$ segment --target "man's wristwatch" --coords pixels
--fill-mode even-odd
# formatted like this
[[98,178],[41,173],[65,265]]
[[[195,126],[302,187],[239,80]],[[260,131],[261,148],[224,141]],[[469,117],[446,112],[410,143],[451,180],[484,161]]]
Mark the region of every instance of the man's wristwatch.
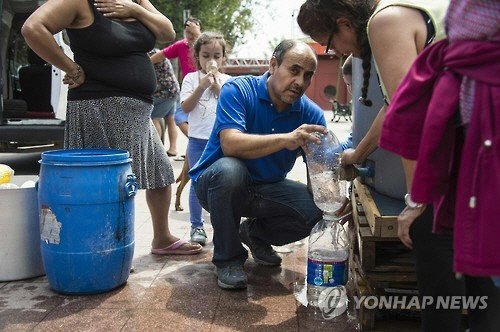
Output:
[[417,203],[413,201],[412,201],[411,197],[409,193],[408,192],[405,196],[405,202],[406,206],[410,209],[416,209],[420,208],[424,206],[425,205],[421,203]]

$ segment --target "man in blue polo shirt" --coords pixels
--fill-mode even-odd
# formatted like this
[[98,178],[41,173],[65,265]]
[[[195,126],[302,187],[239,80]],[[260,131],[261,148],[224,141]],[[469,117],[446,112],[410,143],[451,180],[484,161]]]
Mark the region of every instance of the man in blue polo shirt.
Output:
[[[306,141],[320,143],[314,132],[327,132],[323,111],[304,95],[317,66],[316,54],[309,45],[299,41],[285,40],[277,46],[270,61],[269,71],[261,76],[243,76],[230,79],[222,86],[217,110],[216,121],[207,145],[198,163],[190,170],[189,175],[195,183],[196,193],[202,206],[210,212],[214,233],[214,249],[213,262],[216,267],[219,287],[227,289],[247,287],[247,276],[242,267],[249,255],[241,243],[248,245],[256,262],[265,265],[281,265],[281,259],[270,245],[283,245],[305,238],[323,214],[316,206],[306,185],[286,178],[300,153],[304,159],[307,152]],[[241,224],[241,217],[247,217]]]

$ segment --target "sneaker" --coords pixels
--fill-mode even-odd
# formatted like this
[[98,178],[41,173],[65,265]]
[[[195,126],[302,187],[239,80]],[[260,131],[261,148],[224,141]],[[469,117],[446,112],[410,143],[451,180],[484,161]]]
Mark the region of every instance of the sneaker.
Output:
[[190,234],[192,243],[193,242],[198,243],[203,246],[205,245],[207,240],[207,236],[205,231],[203,227],[198,227],[190,229],[192,230]]
[[217,279],[218,286],[224,289],[242,289],[247,287],[248,280],[247,275],[243,269],[243,266],[239,264],[233,264],[223,267],[216,267],[216,273],[218,280]]
[[249,220],[245,219],[240,225],[239,232],[240,240],[249,248],[251,252],[255,262],[261,265],[272,266],[280,266],[282,259],[271,246],[263,241],[250,237],[249,232]]

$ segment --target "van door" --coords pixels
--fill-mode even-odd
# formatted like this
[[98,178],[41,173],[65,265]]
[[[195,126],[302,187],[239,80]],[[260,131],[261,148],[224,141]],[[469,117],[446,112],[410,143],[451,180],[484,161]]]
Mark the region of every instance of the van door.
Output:
[[[67,86],[63,84],[61,71],[57,68],[47,64],[28,47],[21,33],[21,27],[32,12],[38,8],[43,2],[32,0],[0,0],[2,17],[1,21],[0,40],[2,80],[0,118],[0,152],[18,152],[62,148],[63,144],[67,97]],[[72,56],[70,49],[63,37],[63,32],[54,36],[56,41],[71,58]]]

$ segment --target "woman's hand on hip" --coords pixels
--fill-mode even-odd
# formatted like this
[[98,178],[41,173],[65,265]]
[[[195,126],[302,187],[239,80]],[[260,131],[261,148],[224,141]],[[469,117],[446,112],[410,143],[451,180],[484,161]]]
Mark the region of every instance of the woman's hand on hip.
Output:
[[63,78],[63,82],[64,84],[68,84],[68,88],[71,89],[75,88],[81,85],[85,82],[86,77],[82,67],[75,63],[75,68],[71,72],[67,72],[64,76]]

